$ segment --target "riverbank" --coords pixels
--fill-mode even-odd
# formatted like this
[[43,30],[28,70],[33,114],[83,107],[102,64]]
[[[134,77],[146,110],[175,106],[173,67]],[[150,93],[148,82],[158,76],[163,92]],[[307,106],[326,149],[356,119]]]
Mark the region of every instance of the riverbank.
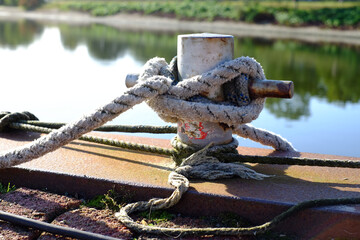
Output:
[[292,27],[280,26],[269,24],[250,24],[241,22],[223,21],[206,22],[204,21],[186,21],[173,18],[169,18],[136,14],[126,14],[122,13],[111,16],[101,17],[95,17],[85,13],[69,11],[70,12],[64,12],[57,9],[41,9],[33,11],[25,11],[19,8],[11,7],[6,7],[0,6],[0,19],[11,20],[26,19],[44,22],[75,24],[103,24],[121,29],[134,30],[141,30],[167,32],[213,32],[225,34],[230,34],[239,37],[255,37],[273,39],[292,39],[310,42],[328,42],[346,44],[360,45],[360,30],[344,30],[324,29],[317,27]]

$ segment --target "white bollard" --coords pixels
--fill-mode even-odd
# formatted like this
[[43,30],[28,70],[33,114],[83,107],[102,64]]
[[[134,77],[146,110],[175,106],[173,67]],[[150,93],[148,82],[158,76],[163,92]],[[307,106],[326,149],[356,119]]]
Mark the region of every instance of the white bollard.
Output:
[[[177,52],[178,62],[178,76],[180,80],[199,75],[212,69],[220,64],[233,59],[234,51],[234,43],[233,36],[216,34],[203,33],[201,34],[178,35],[178,42]],[[232,141],[232,131],[226,124],[207,122],[199,122],[182,119],[178,123],[178,129],[177,134],[181,141],[189,145],[197,145],[202,147],[208,145],[211,141],[216,145],[225,144]],[[201,93],[205,96],[215,101],[223,101],[223,92],[221,87],[213,89],[211,92]]]

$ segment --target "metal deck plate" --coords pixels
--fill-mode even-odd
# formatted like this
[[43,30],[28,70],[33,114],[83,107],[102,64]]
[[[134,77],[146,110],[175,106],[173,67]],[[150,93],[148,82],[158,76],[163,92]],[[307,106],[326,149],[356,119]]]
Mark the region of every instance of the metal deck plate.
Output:
[[[79,141],[75,141],[59,149],[40,158],[13,168],[0,170],[0,182],[10,182],[16,185],[41,189],[45,188],[54,192],[76,194],[86,197],[91,197],[97,194],[101,194],[112,188],[129,191],[133,196],[133,200],[146,200],[153,197],[166,197],[173,191],[167,182],[168,175],[174,165],[171,159],[165,157],[122,150],[117,148]],[[207,182],[200,180],[191,180],[190,191],[186,193],[181,201],[173,210],[192,215],[207,215],[230,211],[240,214],[256,224],[264,223],[283,211],[293,204],[308,200],[324,198],[337,198],[360,197],[360,169],[296,166],[251,164],[254,170],[273,176],[263,181],[235,179],[229,179]],[[343,237],[360,238],[360,205],[349,205],[345,206],[327,207],[305,210],[291,217],[278,227],[277,230],[307,238]],[[40,136],[39,134],[15,131],[0,134],[0,151],[5,151],[25,144]],[[171,148],[169,140],[145,138],[111,134],[96,133],[96,135],[127,141],[154,145]],[[271,150],[239,147],[239,152],[248,155],[277,155],[285,153],[276,153]],[[300,153],[299,157],[360,160],[360,158],[304,153]]]

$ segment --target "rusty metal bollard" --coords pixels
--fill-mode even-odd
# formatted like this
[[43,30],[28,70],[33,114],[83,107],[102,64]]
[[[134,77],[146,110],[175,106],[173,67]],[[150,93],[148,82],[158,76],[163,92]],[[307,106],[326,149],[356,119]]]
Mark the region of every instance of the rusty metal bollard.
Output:
[[[234,43],[233,36],[229,35],[203,33],[197,34],[178,35],[178,42],[177,57],[178,77],[180,81],[184,79],[199,75],[212,69],[218,65],[234,58]],[[195,145],[203,147],[212,142],[216,145],[226,144],[232,141],[232,129],[225,124],[209,122],[198,122],[187,119],[180,119],[178,122],[178,129],[177,133],[180,140],[189,145]],[[290,81],[266,80],[259,80],[253,79],[249,81],[248,89],[251,98],[266,97],[291,98],[293,94],[293,83]],[[223,90],[221,86],[209,92],[201,94],[214,101],[224,101]],[[127,87],[131,87],[136,84],[138,78],[138,74],[128,74],[125,82]]]

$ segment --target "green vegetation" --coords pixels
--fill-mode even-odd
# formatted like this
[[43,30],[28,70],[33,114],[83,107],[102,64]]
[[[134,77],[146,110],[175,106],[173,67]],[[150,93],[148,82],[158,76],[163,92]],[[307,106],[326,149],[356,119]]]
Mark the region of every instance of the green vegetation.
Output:
[[0,5],[11,6],[19,6],[24,8],[27,10],[31,10],[36,8],[40,6],[44,3],[44,0],[0,0]]
[[0,0],[0,5],[13,6],[18,6],[18,0]]
[[148,225],[158,225],[165,222],[169,221],[175,218],[175,214],[172,214],[164,210],[158,210],[154,211],[145,211],[138,214],[141,217],[148,220]]
[[31,21],[27,21],[23,21],[13,22],[4,22],[0,21],[0,45],[13,49],[19,46],[26,46],[34,41],[35,38],[40,35],[43,31],[43,26],[35,22]]
[[344,3],[336,2],[299,2],[294,4],[292,1],[260,1],[218,1],[214,0],[210,1],[192,1],[188,0],[180,1],[113,1],[99,0],[97,1],[54,1],[48,4],[47,7],[55,7],[64,10],[72,10],[90,13],[95,16],[102,16],[113,15],[122,12],[136,12],[148,15],[150,14],[164,16],[171,16],[182,19],[187,19],[206,20],[210,21],[218,19],[222,19],[236,21],[242,21],[258,23],[273,23],[292,26],[315,25],[338,28],[339,27],[356,28],[360,27],[360,2],[348,2]]
[[165,57],[168,62],[176,55],[176,43],[177,39],[176,34],[170,34],[162,33],[162,34],[147,32],[125,32],[117,30],[119,29],[97,24],[86,26],[80,26],[60,25],[61,39],[64,46],[69,50],[73,50],[81,44],[85,44],[87,47],[91,56],[97,59],[104,60],[114,60],[124,55],[128,52],[135,57],[135,59],[144,63],[149,59],[155,56]]
[[[173,17],[181,19],[212,21],[218,19],[237,21],[242,21],[256,23],[272,23],[276,24],[294,26],[315,25],[336,28],[360,28],[360,2],[346,2],[324,1],[311,2],[307,1],[303,2],[285,1],[223,1],[215,0],[207,1],[203,0],[193,1],[189,0],[175,1],[167,1],[157,0],[153,1],[145,0],[139,1],[115,0],[95,0],[73,1],[55,0],[45,4],[47,8],[58,8],[65,11],[72,10],[90,13],[95,16],[104,16],[113,15],[121,12],[132,13],[136,12],[147,15],[155,15]],[[45,0],[0,0],[0,5],[21,6],[28,10],[36,8],[43,4]]]
[[279,24],[290,25],[324,25],[330,27],[359,27],[360,19],[360,7],[353,7],[349,8],[325,8],[310,10],[295,9],[277,10],[273,12],[273,15]]
[[44,0],[18,0],[18,5],[28,10],[34,9],[40,6],[44,3]]
[[234,12],[229,5],[223,4],[218,4],[214,1],[210,4],[204,1],[161,1],[80,1],[56,1],[58,2],[53,2],[47,7],[56,7],[65,10],[73,10],[77,11],[88,12],[95,16],[101,16],[112,15],[121,12],[139,12],[147,15],[151,14],[171,16],[175,16],[179,18],[196,19],[212,20],[217,17],[223,17],[229,19],[236,19],[237,15],[235,10]]
[[92,199],[85,202],[83,206],[99,209],[109,209],[115,212],[115,211],[119,211],[122,206],[130,201],[131,196],[125,191],[121,191],[122,193],[117,192],[114,190],[109,190],[106,194],[100,195],[97,196]]
[[4,184],[0,183],[0,194],[7,193],[15,190],[16,189],[15,185],[10,186],[12,185],[9,183],[6,185],[2,185]]
[[[126,191],[121,191],[122,193],[117,192],[114,190],[110,190],[105,194],[99,195],[85,202],[82,206],[99,209],[107,209],[111,210],[115,212],[119,211],[121,207],[130,202],[131,202],[131,198],[130,194]],[[141,217],[147,220],[149,225],[157,225],[173,219],[175,215],[163,210],[157,211],[145,211],[138,214]]]

